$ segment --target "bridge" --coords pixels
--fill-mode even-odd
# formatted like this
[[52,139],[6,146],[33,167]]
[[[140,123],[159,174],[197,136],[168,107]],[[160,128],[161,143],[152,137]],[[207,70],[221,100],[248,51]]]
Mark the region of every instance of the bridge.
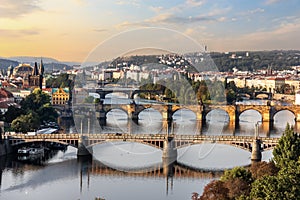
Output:
[[[95,111],[96,116],[101,126],[106,125],[107,113],[114,109],[118,109],[123,111],[127,114],[128,118],[134,120],[132,121],[138,122],[139,116],[140,113],[145,110],[151,108],[157,111],[161,114],[164,127],[170,126],[175,112],[182,109],[186,109],[191,111],[195,114],[198,128],[200,134],[202,127],[206,125],[206,119],[209,113],[215,110],[222,110],[227,114],[228,118],[228,123],[233,129],[234,130],[238,128],[239,123],[239,119],[242,113],[249,110],[254,110],[258,112],[262,117],[256,121],[261,121],[265,133],[269,134],[270,130],[273,126],[275,116],[278,112],[283,111],[290,111],[294,116],[295,122],[300,122],[300,105],[233,105],[212,105],[208,104],[198,105],[192,105],[172,104],[168,103],[144,104],[138,104],[134,102],[129,104],[105,104],[101,102],[97,104],[78,104],[73,106],[73,111],[75,118],[77,113],[83,114],[86,108],[88,108]],[[224,123],[227,123],[227,122],[224,117]]]
[[222,135],[218,136],[200,135],[186,135],[152,134],[141,134],[113,133],[111,134],[46,134],[28,135],[24,134],[4,135],[5,139],[8,139],[11,145],[16,147],[27,143],[38,142],[54,142],[73,146],[78,148],[78,155],[86,155],[92,153],[92,147],[95,145],[108,142],[115,142],[119,141],[126,142],[135,142],[144,144],[163,150],[163,158],[172,159],[175,161],[177,158],[177,149],[187,146],[204,143],[217,143],[235,146],[252,152],[252,160],[261,160],[261,151],[273,148],[278,143],[279,139],[275,138],[263,137],[257,138],[246,136],[228,136]]
[[105,98],[107,94],[116,93],[122,93],[127,94],[128,98],[130,99],[134,99],[134,97],[136,94],[145,93],[151,93],[162,94],[162,91],[156,90],[143,90],[135,88],[111,88],[113,89],[106,88],[103,88],[99,89],[88,89],[88,92],[93,92],[99,94],[100,98],[101,99],[105,99]]

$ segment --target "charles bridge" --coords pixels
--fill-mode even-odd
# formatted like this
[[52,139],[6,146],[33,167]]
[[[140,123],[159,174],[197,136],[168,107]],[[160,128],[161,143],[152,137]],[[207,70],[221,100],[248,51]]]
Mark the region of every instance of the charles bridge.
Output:
[[156,104],[136,104],[135,102],[128,104],[105,104],[102,102],[96,105],[94,109],[93,105],[84,104],[76,105],[73,109],[75,110],[83,108],[92,108],[96,112],[96,116],[99,121],[100,125],[106,125],[107,113],[114,109],[119,109],[127,113],[128,118],[138,123],[139,115],[142,111],[151,108],[157,111],[161,114],[164,127],[168,126],[172,123],[172,118],[175,112],[181,109],[186,109],[192,111],[195,115],[200,134],[202,128],[206,123],[206,119],[209,113],[214,110],[222,110],[226,112],[228,116],[228,120],[224,118],[224,123],[228,123],[229,126],[233,129],[239,128],[239,121],[240,115],[244,112],[248,110],[255,110],[261,115],[261,119],[256,120],[261,122],[265,133],[269,133],[273,126],[274,122],[274,117],[278,112],[283,111],[290,111],[294,116],[295,122],[300,122],[300,105],[211,105],[207,104],[199,105],[185,105],[168,103]]

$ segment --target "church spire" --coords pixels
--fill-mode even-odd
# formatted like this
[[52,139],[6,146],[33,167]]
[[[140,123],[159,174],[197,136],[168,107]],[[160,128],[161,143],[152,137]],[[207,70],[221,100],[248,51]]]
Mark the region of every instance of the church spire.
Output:
[[32,74],[33,76],[37,76],[38,75],[38,71],[37,62],[35,62],[34,68]]
[[39,75],[43,75],[44,73],[44,67],[43,62],[41,57],[41,59],[39,69]]

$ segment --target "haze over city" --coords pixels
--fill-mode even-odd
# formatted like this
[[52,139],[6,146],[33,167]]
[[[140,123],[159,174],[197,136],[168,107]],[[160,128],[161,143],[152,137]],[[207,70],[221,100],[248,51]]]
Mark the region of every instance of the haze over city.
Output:
[[194,39],[199,43],[207,46],[209,51],[267,50],[280,49],[299,49],[300,43],[299,37],[300,33],[300,25],[299,2],[295,0],[284,1],[280,0],[230,1],[226,0],[210,1],[206,0],[146,1],[135,0],[129,1],[104,1],[70,0],[66,1],[50,0],[37,1],[33,0],[16,1],[8,0],[1,0],[0,7],[0,57],[21,56],[33,56],[52,57],[62,61],[73,61],[82,62],[95,47],[112,36],[121,32],[143,27],[156,27],[176,30]]

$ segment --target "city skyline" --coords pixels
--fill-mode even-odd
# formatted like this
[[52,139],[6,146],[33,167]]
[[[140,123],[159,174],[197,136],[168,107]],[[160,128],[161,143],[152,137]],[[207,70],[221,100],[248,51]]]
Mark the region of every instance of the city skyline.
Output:
[[39,1],[33,0],[16,1],[8,0],[1,0],[0,13],[0,56],[6,57],[15,56],[38,56],[55,58],[61,61],[71,61],[82,62],[95,47],[114,35],[131,30],[144,27],[155,27],[174,30],[186,35],[201,44],[208,46],[209,51],[267,50],[280,49],[300,49],[300,41],[298,37],[300,33],[300,24],[299,3],[295,0],[284,1],[280,0],[247,1],[242,3],[238,1],[219,0],[212,3],[207,0],[145,1],[134,0],[130,1],[119,0],[115,1],[104,1],[70,0],[66,1],[50,0]]

